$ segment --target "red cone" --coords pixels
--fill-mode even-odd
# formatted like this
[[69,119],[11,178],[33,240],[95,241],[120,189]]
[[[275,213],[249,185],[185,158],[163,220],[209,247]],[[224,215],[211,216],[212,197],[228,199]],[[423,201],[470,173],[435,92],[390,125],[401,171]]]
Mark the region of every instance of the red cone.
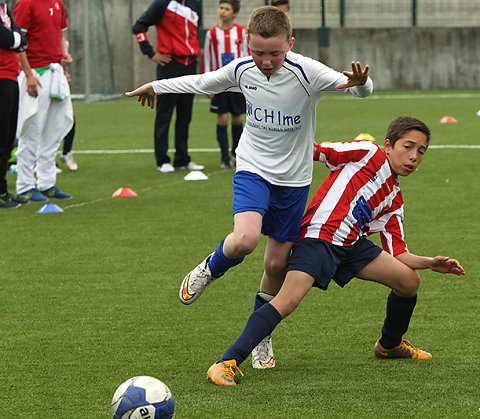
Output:
[[456,123],[457,121],[454,117],[450,116],[445,116],[439,121],[442,123]]
[[137,195],[132,189],[125,187],[124,189],[123,187],[118,189],[113,193],[112,197],[136,197]]

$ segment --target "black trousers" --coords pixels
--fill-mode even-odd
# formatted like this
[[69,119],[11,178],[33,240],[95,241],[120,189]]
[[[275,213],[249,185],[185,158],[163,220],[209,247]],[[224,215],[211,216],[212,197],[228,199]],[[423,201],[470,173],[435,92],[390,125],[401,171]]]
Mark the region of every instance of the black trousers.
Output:
[[[154,132],[154,141],[155,155],[157,166],[161,166],[164,163],[170,163],[170,159],[167,154],[168,148],[168,137],[170,124],[174,110],[176,107],[175,137],[175,152],[173,164],[176,167],[188,164],[191,160],[188,154],[188,145],[189,125],[191,120],[194,94],[163,94],[157,96],[155,127]],[[187,75],[196,74],[196,62],[188,66],[183,65],[172,59],[166,66],[157,65],[157,80],[164,79]]]
[[7,186],[6,175],[8,168],[8,161],[10,158],[16,134],[19,98],[19,90],[17,82],[9,79],[0,79],[0,195],[7,192]]

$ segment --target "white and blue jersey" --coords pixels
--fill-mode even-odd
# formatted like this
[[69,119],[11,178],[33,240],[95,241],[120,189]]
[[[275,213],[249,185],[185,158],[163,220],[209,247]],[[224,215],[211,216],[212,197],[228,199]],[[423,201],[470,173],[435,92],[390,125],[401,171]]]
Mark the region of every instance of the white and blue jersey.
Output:
[[274,185],[292,187],[308,186],[311,182],[313,166],[313,146],[316,123],[316,107],[324,91],[345,91],[359,97],[367,97],[373,90],[373,84],[370,77],[364,85],[341,90],[334,87],[348,80],[346,76],[313,59],[289,51],[281,68],[270,77],[265,76],[258,68],[251,57],[238,58],[218,70],[202,74],[162,80],[153,82],[153,88],[156,94],[167,93],[181,93],[214,94],[226,91],[239,91],[244,94],[247,105],[245,126],[236,152],[237,164],[236,170],[256,173]]

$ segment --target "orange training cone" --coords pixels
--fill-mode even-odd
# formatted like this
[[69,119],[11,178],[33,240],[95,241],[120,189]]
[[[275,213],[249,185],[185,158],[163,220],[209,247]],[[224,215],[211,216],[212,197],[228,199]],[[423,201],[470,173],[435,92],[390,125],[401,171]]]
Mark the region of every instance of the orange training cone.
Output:
[[448,116],[444,116],[440,121],[442,123],[456,123],[457,121],[454,117],[450,116],[446,115]]
[[136,197],[137,195],[132,189],[125,187],[126,188],[122,187],[118,189],[112,194],[112,197]]

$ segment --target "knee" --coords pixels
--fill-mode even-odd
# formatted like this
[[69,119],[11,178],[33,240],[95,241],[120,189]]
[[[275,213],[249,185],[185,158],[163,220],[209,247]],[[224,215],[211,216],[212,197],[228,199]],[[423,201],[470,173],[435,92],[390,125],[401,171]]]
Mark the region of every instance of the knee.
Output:
[[243,257],[253,252],[258,244],[260,238],[259,234],[247,232],[243,232],[235,237],[235,243],[236,253],[241,254]]
[[288,260],[282,257],[272,257],[274,258],[265,259],[264,262],[264,269],[267,275],[271,276],[275,276],[284,275],[287,267]]
[[232,115],[232,125],[238,125],[242,124],[243,120],[242,119],[242,115]]
[[401,295],[407,297],[414,296],[417,292],[420,285],[421,279],[419,275],[416,271],[412,269],[408,275],[404,279],[401,284],[398,288],[397,292]]
[[228,124],[228,114],[219,114],[217,120],[217,124],[226,127]]

